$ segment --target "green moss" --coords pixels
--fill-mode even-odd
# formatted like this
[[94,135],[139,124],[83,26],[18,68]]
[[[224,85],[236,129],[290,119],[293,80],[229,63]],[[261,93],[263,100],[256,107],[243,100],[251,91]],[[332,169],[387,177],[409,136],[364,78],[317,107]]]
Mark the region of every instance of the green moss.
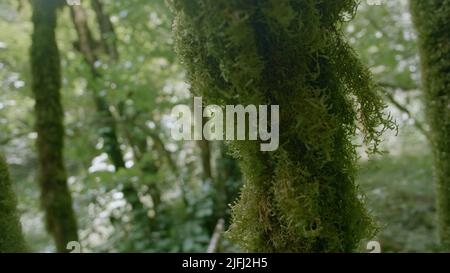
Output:
[[376,152],[382,132],[394,124],[383,116],[384,105],[372,83],[370,74],[360,63],[354,53],[344,40],[340,28],[341,23],[355,12],[356,0],[325,1],[304,0],[171,0],[171,6],[176,14],[175,29],[178,52],[188,69],[192,91],[209,103],[224,104],[271,104],[280,105],[280,147],[276,152],[268,153],[260,152],[258,142],[238,141],[231,143],[234,156],[239,159],[245,180],[240,200],[234,207],[234,220],[228,235],[248,251],[257,252],[346,252],[355,250],[361,240],[373,236],[375,229],[371,218],[366,211],[358,189],[354,182],[356,155],[355,148],[351,141],[356,131],[361,132],[369,151]]
[[411,0],[411,10],[419,38],[423,84],[423,88],[428,119],[431,129],[431,140],[434,156],[435,178],[437,185],[437,191],[439,223],[439,232],[442,245],[448,252],[450,249],[450,1],[446,0],[431,0],[427,1]]
[[13,192],[6,163],[0,154],[0,253],[17,252],[22,252],[26,251],[25,243],[23,237],[19,218],[16,207],[17,203],[14,192]]
[[31,58],[32,80],[33,78],[32,89],[35,99],[36,132],[38,133],[37,146],[39,165],[39,175],[38,179],[41,189],[41,202],[46,214],[46,223],[48,231],[53,234],[58,252],[65,252],[67,243],[78,239],[77,232],[77,226],[72,206],[72,202],[67,183],[66,171],[63,162],[64,130],[63,119],[64,115],[60,95],[61,82],[60,61],[55,35],[57,7],[65,1],[57,0],[34,0],[33,5],[33,14],[32,18],[34,29],[32,37]]

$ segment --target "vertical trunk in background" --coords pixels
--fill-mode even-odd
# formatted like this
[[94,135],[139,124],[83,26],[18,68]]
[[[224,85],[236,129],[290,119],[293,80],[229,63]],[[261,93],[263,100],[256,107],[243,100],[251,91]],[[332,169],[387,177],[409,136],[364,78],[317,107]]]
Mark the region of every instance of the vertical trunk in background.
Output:
[[220,155],[217,163],[218,167],[218,174],[217,185],[215,186],[217,194],[214,207],[214,211],[216,211],[216,215],[218,215],[225,220],[225,227],[228,227],[231,219],[231,215],[229,207],[230,204],[234,204],[236,200],[239,195],[239,190],[242,185],[242,176],[237,160],[228,154],[228,147],[223,143],[219,147],[220,151]]
[[[210,234],[213,234],[218,220],[224,217],[224,213],[225,211],[221,203],[225,199],[224,192],[219,192],[219,187],[223,184],[219,177],[214,177],[213,174],[211,160],[212,162],[212,150],[213,146],[211,142],[205,139],[197,141],[197,144],[200,150],[200,156],[202,168],[202,182],[211,186],[212,191],[210,191],[210,197],[212,200],[213,207],[212,208],[212,215],[206,220],[205,224]],[[207,123],[207,119],[203,118],[203,124]]]
[[[94,88],[96,81],[102,81],[102,74],[96,68],[95,63],[99,58],[96,51],[99,43],[113,64],[118,61],[118,54],[116,45],[114,29],[108,15],[104,13],[102,3],[98,0],[92,0],[92,5],[96,14],[101,36],[101,42],[95,41],[90,30],[87,19],[87,15],[82,6],[71,6],[71,17],[77,33],[79,50],[90,69],[93,77],[89,80],[95,83],[88,86],[94,91],[94,99],[98,116],[99,130],[104,143],[104,149],[115,168],[116,172],[126,168],[126,167],[117,132],[117,123],[115,118],[109,107],[110,106],[104,95],[100,95],[101,91]],[[150,221],[147,215],[147,211],[143,204],[140,200],[138,190],[130,182],[125,182],[122,192],[127,202],[131,205],[133,213],[133,217],[136,223],[144,225],[145,229],[149,231]]]
[[345,252],[354,251],[362,239],[373,236],[375,230],[371,218],[366,211],[355,182],[357,153],[352,142],[356,129],[362,132],[369,151],[376,152],[382,132],[394,124],[382,114],[385,107],[382,99],[377,94],[369,74],[343,39],[339,24],[356,9],[357,0],[324,1],[320,0],[261,0],[241,1],[219,0],[171,0],[172,7],[176,15],[175,27],[178,51],[187,67],[192,90],[208,104],[230,105],[280,105],[280,148],[273,152],[261,152],[259,142],[237,141],[230,143],[234,155],[239,159],[245,181],[240,200],[233,210],[233,221],[229,235],[247,251],[256,252]]
[[448,252],[450,249],[450,0],[411,0],[410,4],[413,20],[418,33],[421,62],[422,77],[427,116],[431,129],[431,142],[434,155],[434,166],[435,178],[437,185],[437,194],[439,222],[439,232],[442,245]]
[[111,22],[108,14],[104,12],[103,5],[100,0],[91,0],[91,5],[96,15],[96,18],[99,26],[101,38],[101,42],[105,52],[108,54],[113,61],[117,61],[119,57],[117,49],[116,41],[116,37],[113,24]]
[[212,172],[211,159],[211,148],[210,141],[204,139],[197,142],[198,146],[200,150],[200,155],[202,167],[202,176],[203,180],[208,182],[209,183],[215,183],[212,181],[214,181]]
[[[89,86],[94,92],[94,100],[98,114],[99,128],[100,134],[104,141],[105,151],[117,171],[125,167],[125,163],[117,134],[117,130],[116,121],[110,109],[105,97],[100,94],[100,90],[96,90],[94,87],[96,82],[102,80],[102,76],[94,64],[100,59],[97,55],[97,47],[99,43],[94,40],[87,22],[87,15],[84,9],[80,6],[73,6],[71,9],[71,15],[78,37],[78,49],[83,56],[91,71],[92,78],[88,80],[95,82]],[[113,62],[117,61],[117,55],[111,58]],[[101,44],[106,43],[103,40]]]
[[46,223],[47,228],[55,240],[56,247],[58,252],[65,252],[67,243],[78,240],[77,231],[77,225],[72,205],[72,199],[68,187],[66,173],[63,161],[64,131],[63,119],[64,114],[61,102],[60,90],[61,86],[60,59],[55,34],[57,18],[57,9],[63,2],[59,0],[34,0],[32,18],[34,29],[32,37],[31,55],[32,89],[35,99],[35,112],[37,137],[37,146],[39,165],[39,175],[38,180],[40,185],[42,206],[45,211]]
[[17,202],[12,188],[6,163],[0,154],[0,253],[14,253],[26,251],[25,243],[23,237],[18,213],[16,208]]
[[[202,168],[202,182],[205,184],[209,184],[213,190],[217,186],[217,182],[213,175],[211,162],[212,160],[211,148],[212,148],[211,142],[205,139],[197,141],[197,145],[200,151],[200,157]],[[213,212],[211,216],[207,219],[205,224],[207,228],[211,234],[213,233],[218,220],[220,216],[216,214],[218,213],[215,208],[216,202],[217,192],[212,191],[211,197],[213,202]],[[204,117],[201,124],[203,125],[208,121]]]

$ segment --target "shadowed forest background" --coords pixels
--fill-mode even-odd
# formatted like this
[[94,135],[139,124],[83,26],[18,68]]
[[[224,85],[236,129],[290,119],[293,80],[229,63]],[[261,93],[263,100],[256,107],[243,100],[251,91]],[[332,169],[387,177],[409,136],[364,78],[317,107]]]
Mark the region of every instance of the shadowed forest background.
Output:
[[[248,250],[239,246],[239,233],[223,234],[232,223],[232,207],[237,201],[246,176],[242,175],[239,163],[252,164],[251,160],[230,150],[222,141],[174,141],[169,134],[174,121],[170,115],[172,108],[179,104],[191,105],[193,96],[190,91],[194,70],[186,62],[190,53],[181,49],[175,36],[189,31],[188,27],[173,31],[175,16],[187,7],[169,3],[163,0],[81,0],[81,6],[70,6],[62,1],[53,12],[36,5],[47,1],[0,0],[0,153],[6,160],[25,242],[23,249],[32,252],[62,252],[69,241],[80,241],[83,252],[206,252],[215,234],[220,236],[219,242],[213,242],[212,252],[236,252]],[[442,242],[449,242],[450,232],[450,219],[437,213],[439,203],[449,215],[450,190],[445,202],[445,194],[436,197],[437,185],[448,185],[448,162],[449,140],[449,110],[435,110],[427,120],[426,90],[421,71],[418,32],[413,23],[409,0],[384,1],[381,5],[369,5],[362,0],[353,18],[339,23],[342,33],[361,61],[370,71],[379,94],[386,106],[382,113],[396,122],[380,138],[379,153],[367,155],[363,137],[355,133],[354,140],[358,157],[355,181],[360,199],[374,219],[374,237],[361,239],[357,252],[367,252],[366,245],[369,241],[379,241],[383,252],[434,252],[450,250],[439,240],[439,229]],[[448,98],[450,91],[450,23],[448,18],[446,28],[432,33],[447,39],[438,40],[445,57],[430,60],[443,66],[434,69],[447,75],[439,96]],[[429,0],[440,10],[433,17],[450,18],[450,2]],[[176,23],[190,22],[185,11]],[[446,155],[433,160],[433,148]],[[417,15],[416,26],[429,25]],[[54,43],[49,42],[52,38],[52,25],[56,21]],[[0,219],[0,229],[8,230],[8,224]],[[431,122],[435,116],[441,116],[441,125]],[[40,86],[48,86],[49,92],[38,92]],[[257,223],[244,223],[237,217],[236,223],[244,226]],[[283,10],[274,8],[274,12],[286,17]],[[242,212],[246,205],[242,203],[236,207]],[[194,82],[193,87],[201,89],[202,85]],[[2,193],[0,202],[6,202]],[[190,43],[181,40],[183,46]]]

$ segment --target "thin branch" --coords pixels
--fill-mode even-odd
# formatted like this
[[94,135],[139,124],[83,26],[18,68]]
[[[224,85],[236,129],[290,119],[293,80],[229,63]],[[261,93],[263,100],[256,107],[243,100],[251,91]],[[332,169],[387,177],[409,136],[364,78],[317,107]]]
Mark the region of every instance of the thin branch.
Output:
[[6,145],[13,140],[17,138],[20,138],[25,136],[31,133],[32,132],[25,131],[27,132],[20,132],[11,136],[7,137],[8,138],[2,139],[0,141],[0,146],[2,146]]
[[157,132],[155,132],[146,126],[142,124],[137,124],[138,128],[139,128],[147,135],[152,138],[156,147],[159,151],[163,157],[165,157],[168,164],[170,168],[174,173],[178,173],[178,169],[172,157],[170,152],[165,148],[165,144],[164,143],[160,137]]
[[[398,110],[402,112],[408,116],[408,118],[412,120],[415,127],[429,140],[430,140],[430,135],[429,133],[422,124],[421,122],[416,119],[408,108],[396,100],[392,93],[388,92],[384,92],[384,95],[389,102],[395,106]],[[396,89],[409,90],[408,88],[389,83],[381,82],[379,86],[390,89]]]
[[207,253],[215,253],[219,251],[220,249],[220,244],[221,238],[225,228],[224,226],[225,224],[224,219],[219,219],[214,232],[210,241],[210,243],[207,250]]

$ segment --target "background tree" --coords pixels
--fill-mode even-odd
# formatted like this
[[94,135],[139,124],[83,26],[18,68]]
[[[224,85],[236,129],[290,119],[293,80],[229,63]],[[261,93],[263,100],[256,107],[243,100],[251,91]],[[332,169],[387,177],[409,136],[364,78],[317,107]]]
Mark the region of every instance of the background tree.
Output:
[[235,156],[241,160],[241,168],[246,181],[239,203],[234,207],[234,220],[230,233],[231,237],[248,251],[275,252],[343,252],[355,250],[361,239],[374,236],[374,226],[365,209],[354,181],[355,176],[356,154],[352,139],[356,129],[361,131],[370,151],[376,152],[381,133],[393,124],[383,116],[384,103],[377,93],[368,72],[361,64],[343,38],[340,27],[345,18],[344,13],[352,14],[356,6],[356,1],[341,1],[325,2],[310,0],[288,1],[181,1],[172,1],[177,16],[176,27],[179,53],[188,67],[191,90],[211,103],[222,105],[231,104],[280,105],[280,148],[274,153],[260,152],[258,142],[232,142]]
[[[95,41],[88,24],[87,14],[82,6],[71,6],[71,16],[77,33],[78,39],[76,46],[81,53],[91,72],[88,88],[93,89],[93,96],[98,116],[99,131],[104,143],[104,150],[113,164],[116,172],[126,168],[120,141],[117,131],[117,121],[111,110],[111,106],[107,100],[105,92],[95,89],[101,87],[102,76],[95,64],[100,61],[99,53],[102,52],[107,55],[109,63],[116,63],[119,57],[117,51],[116,40],[113,26],[110,21],[109,15],[105,14],[101,1],[97,0],[92,0],[92,6],[95,12],[101,37],[100,41]],[[146,214],[144,207],[139,198],[139,194],[134,186],[126,180],[122,191],[126,200],[132,207],[133,216],[136,223],[142,225],[143,229],[148,231],[149,225],[149,220]]]
[[434,170],[437,187],[437,203],[439,222],[439,232],[442,245],[446,250],[450,250],[450,132],[450,15],[450,1],[443,1],[435,0],[425,1],[411,0],[410,3],[414,24],[417,30],[419,41],[423,87],[428,122],[431,128],[431,141],[434,158]]
[[15,195],[13,191],[6,163],[0,154],[0,253],[11,252],[22,252],[26,251],[25,243],[22,234],[21,226],[16,208],[17,203]]
[[53,236],[58,252],[65,252],[67,243],[78,240],[77,225],[72,206],[72,200],[67,183],[67,177],[63,158],[64,138],[65,134],[63,121],[64,113],[61,102],[60,90],[61,86],[60,59],[55,34],[55,30],[57,22],[57,8],[64,2],[59,0],[35,0],[33,4],[33,14],[32,18],[34,29],[32,39],[31,53],[32,89],[35,99],[35,106],[37,141],[37,148],[39,160],[39,174],[38,179],[41,190],[41,202],[46,214],[46,224],[49,231]]
[[367,195],[367,205],[378,222],[382,225],[376,239],[382,244],[383,252],[426,252],[438,250],[437,236],[429,236],[436,233],[436,205],[435,188],[431,182],[433,162],[428,136],[430,129],[425,118],[423,100],[423,93],[420,89],[420,63],[417,45],[417,40],[409,10],[409,0],[384,1],[382,5],[372,5],[362,0],[354,19],[346,24],[345,28],[349,43],[359,55],[362,61],[370,70],[376,83],[384,89],[383,96],[398,125],[398,130],[386,133],[382,147],[384,154],[369,158],[363,156],[359,161],[360,173],[357,179],[362,189]]

